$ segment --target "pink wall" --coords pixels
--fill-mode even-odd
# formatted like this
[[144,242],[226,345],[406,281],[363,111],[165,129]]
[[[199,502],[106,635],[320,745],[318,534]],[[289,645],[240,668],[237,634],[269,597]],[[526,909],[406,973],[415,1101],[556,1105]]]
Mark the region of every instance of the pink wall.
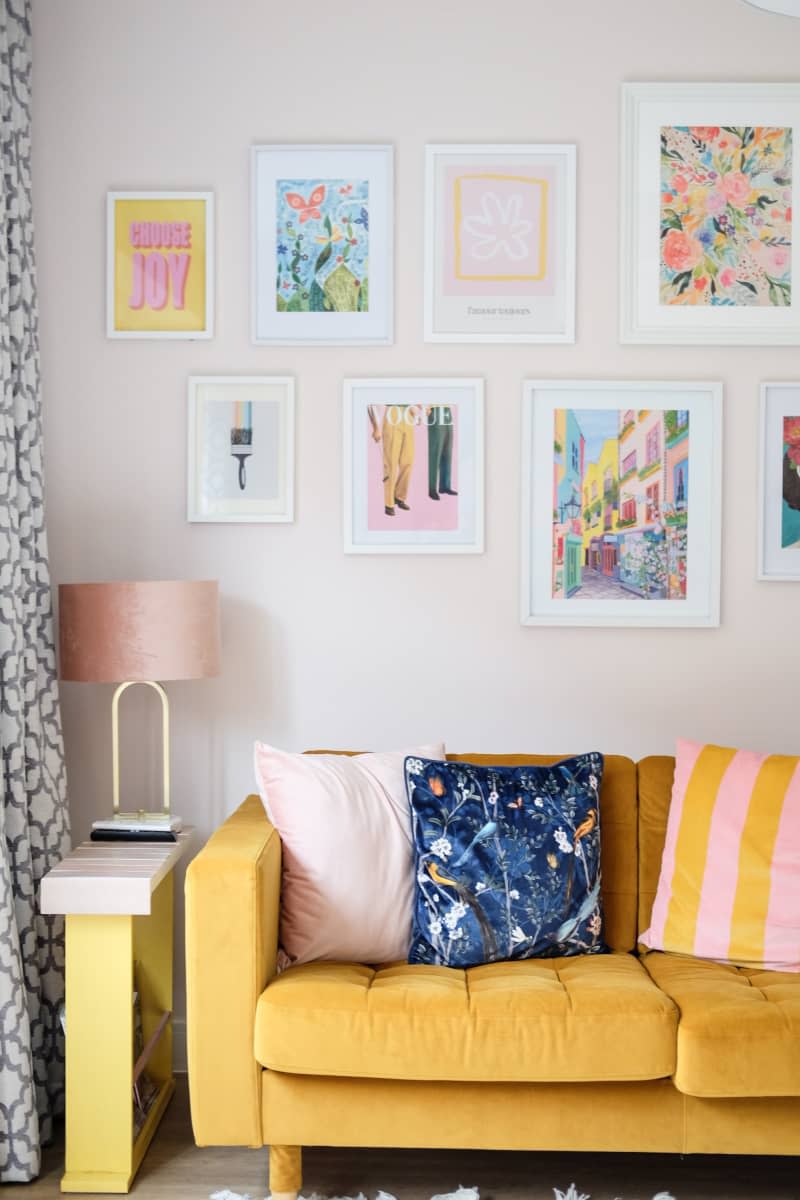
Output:
[[[34,0],[34,171],[40,289],[49,538],[54,582],[114,578],[220,578],[223,603],[224,674],[215,682],[172,684],[174,806],[206,836],[252,787],[251,746],[256,736],[290,749],[321,745],[386,748],[444,737],[452,749],[670,753],[677,735],[784,751],[798,751],[797,687],[787,654],[795,643],[800,586],[755,581],[758,382],[800,377],[795,348],[620,347],[617,340],[619,83],[623,80],[776,80],[797,78],[800,22],[766,14],[738,0],[674,0],[668,8],[635,0],[536,2],[507,0],[497,21],[482,2],[350,0],[344,7],[312,0],[301,6],[245,0],[226,5],[190,0]],[[523,629],[518,622],[520,393],[523,377],[721,378],[725,384],[722,628],[711,630]],[[578,340],[576,346],[425,345],[421,342],[424,142],[576,142],[578,146]],[[396,343],[389,348],[255,348],[249,341],[249,150],[254,141],[393,142],[396,148]],[[486,379],[486,553],[482,556],[345,556],[342,551],[341,380],[345,375],[483,375]],[[105,191],[114,188],[213,189],[217,203],[216,337],[210,342],[109,341],[104,335]],[[293,525],[190,525],[185,522],[186,376],[227,372],[293,374],[297,377],[297,504]],[[62,692],[74,832],[79,839],[110,804],[109,687],[65,683]],[[122,768],[133,786],[157,778],[158,726],[130,700],[132,730]],[[622,673],[604,665],[639,658],[647,670]]]

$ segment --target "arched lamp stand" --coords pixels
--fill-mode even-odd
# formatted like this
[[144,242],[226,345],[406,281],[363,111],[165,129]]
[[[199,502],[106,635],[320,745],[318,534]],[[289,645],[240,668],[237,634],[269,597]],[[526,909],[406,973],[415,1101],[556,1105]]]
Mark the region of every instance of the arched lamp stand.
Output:
[[[121,683],[116,689],[112,701],[112,764],[113,786],[113,818],[120,819],[150,820],[160,822],[169,817],[170,809],[169,713],[169,704],[167,695],[162,685],[157,682],[148,680],[133,680]],[[119,702],[123,693],[138,682],[154,689],[160,698],[162,711],[163,795],[163,806],[161,812],[148,812],[143,810],[127,813],[120,812],[119,743]]]

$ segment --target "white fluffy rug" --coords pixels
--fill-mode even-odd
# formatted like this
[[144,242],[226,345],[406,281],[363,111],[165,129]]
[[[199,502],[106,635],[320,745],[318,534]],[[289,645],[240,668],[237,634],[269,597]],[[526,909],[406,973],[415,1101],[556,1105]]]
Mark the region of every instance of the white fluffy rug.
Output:
[[[480,1200],[478,1189],[459,1187],[455,1192],[434,1196],[430,1200]],[[227,1189],[210,1194],[209,1200],[253,1200],[248,1194],[241,1195]],[[334,1198],[320,1197],[314,1192],[309,1198],[302,1197],[298,1200],[367,1200],[363,1193],[359,1193],[356,1197],[338,1197]],[[582,1197],[573,1192],[563,1194],[563,1200],[581,1200],[591,1200],[587,1197]],[[397,1200],[397,1198],[381,1190],[377,1194],[375,1200]]]
[[[455,1192],[433,1196],[430,1200],[480,1200],[479,1190],[475,1188],[469,1188],[459,1187]],[[573,1183],[564,1191],[553,1187],[554,1200],[591,1200],[590,1195],[578,1191]],[[210,1194],[209,1200],[253,1200],[248,1194],[242,1195],[226,1189]],[[367,1200],[363,1193],[359,1193],[356,1197],[341,1197],[329,1198],[321,1197],[314,1193],[307,1200]],[[395,1196],[379,1190],[374,1200],[396,1200]],[[670,1194],[665,1192],[659,1192],[651,1200],[675,1200]],[[298,1200],[306,1200],[301,1196]]]

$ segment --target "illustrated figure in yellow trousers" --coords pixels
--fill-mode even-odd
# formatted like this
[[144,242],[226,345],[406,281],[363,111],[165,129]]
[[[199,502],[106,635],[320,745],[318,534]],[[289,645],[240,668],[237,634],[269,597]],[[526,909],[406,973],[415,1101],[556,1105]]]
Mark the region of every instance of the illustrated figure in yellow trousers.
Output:
[[380,424],[374,406],[367,406],[373,440],[382,443],[383,461],[384,509],[386,516],[395,516],[395,506],[405,511],[411,510],[407,500],[414,461],[415,443],[415,426],[419,423],[421,412],[420,406],[393,404],[384,406],[383,418]]

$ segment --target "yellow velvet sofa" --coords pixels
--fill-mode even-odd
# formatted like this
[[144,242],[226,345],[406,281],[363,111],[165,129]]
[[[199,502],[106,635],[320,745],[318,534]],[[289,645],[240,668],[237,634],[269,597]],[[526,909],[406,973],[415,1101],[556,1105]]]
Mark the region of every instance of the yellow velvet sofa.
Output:
[[[293,1194],[301,1187],[301,1146],[472,1148],[800,1155],[800,976],[744,969],[637,948],[637,934],[647,928],[658,877],[675,760],[606,756],[601,798],[603,892],[609,955],[499,963],[464,970],[416,965],[320,962],[276,972],[282,848],[257,796],[251,796],[216,832],[188,868],[186,882],[187,1034],[192,1122],[197,1145],[269,1146],[272,1194]],[[475,763],[551,763],[556,757],[452,755]]]

